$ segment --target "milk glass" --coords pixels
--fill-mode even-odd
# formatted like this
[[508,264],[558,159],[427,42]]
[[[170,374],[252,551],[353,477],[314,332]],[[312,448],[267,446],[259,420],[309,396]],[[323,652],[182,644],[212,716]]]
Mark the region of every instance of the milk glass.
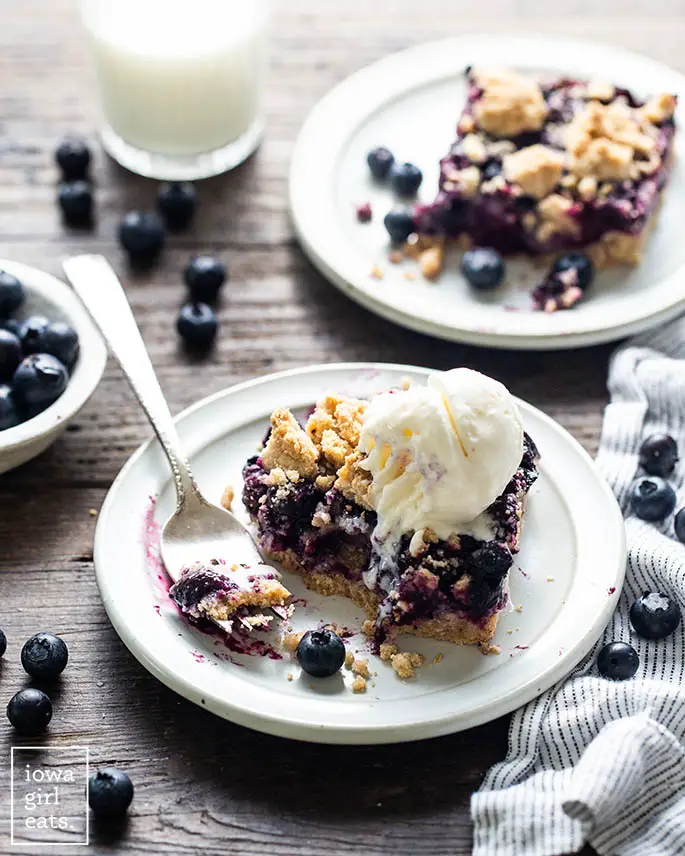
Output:
[[263,129],[262,109],[266,59],[267,0],[81,0],[81,9],[96,68],[103,115],[101,135],[104,148],[123,166],[142,175],[165,180],[194,180],[221,173],[238,165],[257,148]]

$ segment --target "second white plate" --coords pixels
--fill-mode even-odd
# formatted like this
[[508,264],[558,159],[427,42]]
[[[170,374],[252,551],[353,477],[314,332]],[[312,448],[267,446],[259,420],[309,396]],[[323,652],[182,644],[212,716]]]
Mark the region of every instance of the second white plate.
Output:
[[[436,195],[439,159],[448,152],[466,95],[463,69],[469,64],[508,66],[526,71],[611,80],[645,96],[664,90],[685,95],[685,76],[655,61],[614,47],[550,36],[470,35],[427,44],[388,57],[355,74],[334,88],[314,109],[301,131],[293,156],[290,178],[290,205],[295,228],[305,252],[331,282],[368,309],[406,327],[451,340],[498,347],[545,349],[568,348],[608,341],[655,326],[685,310],[685,246],[681,234],[685,213],[685,169],[682,156],[685,146],[681,136],[676,137],[676,165],[642,263],[636,268],[618,268],[600,272],[586,298],[571,310],[549,314],[532,311],[529,291],[541,278],[542,269],[527,260],[509,261],[507,282],[492,295],[475,295],[459,272],[459,254],[455,249],[438,283],[432,284],[420,278],[409,282],[403,274],[418,270],[412,261],[397,265],[388,263],[388,238],[382,223],[385,213],[396,203],[389,191],[371,181],[365,161],[367,150],[385,144],[401,159],[417,163],[425,174],[419,198],[428,203]],[[354,205],[370,201],[375,215],[370,225],[357,223]],[[376,265],[384,272],[381,280],[369,275]]]
[[[302,674],[290,654],[279,659],[230,653],[218,639],[197,631],[184,620],[170,602],[155,543],[155,533],[176,506],[166,461],[157,442],[147,443],[132,457],[113,484],[100,514],[95,541],[96,574],[102,598],[113,625],[129,649],[151,673],[185,697],[234,722],[276,735],[326,743],[389,743],[435,736],[469,728],[500,716],[532,699],[566,674],[597,640],[616,603],[625,567],[624,525],[616,502],[583,449],[563,429],[535,408],[520,402],[525,426],[541,450],[540,477],[530,493],[522,549],[510,574],[511,603],[522,608],[502,615],[495,640],[502,650],[498,656],[484,656],[476,649],[404,637],[402,648],[425,654],[426,662],[413,681],[400,681],[389,666],[367,652],[368,645],[358,632],[347,643],[369,661],[374,676],[363,696],[351,692],[349,671],[318,682]],[[225,391],[196,404],[178,417],[178,428],[199,484],[210,499],[218,502],[227,481],[240,493],[241,471],[246,459],[255,453],[274,407],[288,406],[301,415],[327,391],[366,396],[399,384],[407,376],[424,383],[428,369],[375,364],[344,364],[308,368],[269,376]],[[349,601],[310,593],[296,577],[285,574],[286,583],[300,601],[293,620],[294,631],[310,630],[322,621],[334,621],[358,631],[363,616]],[[239,498],[234,509],[245,518]]]

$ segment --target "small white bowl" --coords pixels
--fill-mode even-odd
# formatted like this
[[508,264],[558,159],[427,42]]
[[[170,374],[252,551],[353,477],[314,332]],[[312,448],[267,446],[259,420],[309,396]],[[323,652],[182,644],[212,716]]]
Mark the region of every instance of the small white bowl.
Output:
[[66,428],[70,420],[81,410],[96,388],[103,374],[107,357],[107,349],[101,336],[75,294],[65,283],[48,274],[26,265],[0,259],[0,271],[5,271],[17,277],[25,287],[26,299],[15,317],[22,319],[35,314],[45,315],[50,321],[64,321],[74,328],[79,337],[80,351],[66,388],[60,398],[40,414],[17,426],[0,432],[0,473],[10,470],[37,456],[48,448]]

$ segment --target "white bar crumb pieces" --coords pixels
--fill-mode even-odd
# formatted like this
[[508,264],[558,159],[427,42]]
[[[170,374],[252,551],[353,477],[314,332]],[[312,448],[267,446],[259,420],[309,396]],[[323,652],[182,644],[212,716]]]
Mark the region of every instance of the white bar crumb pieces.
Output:
[[357,676],[354,680],[351,686],[353,693],[365,693],[367,688],[366,680],[362,676]]
[[344,664],[346,669],[352,669],[353,665],[355,659],[352,651],[347,651],[346,654]]
[[302,637],[305,633],[287,633],[283,635],[283,645],[286,650],[291,652],[295,652]]
[[229,511],[231,510],[233,501],[235,496],[235,492],[231,484],[227,484],[222,494],[220,502],[221,506],[225,509]]

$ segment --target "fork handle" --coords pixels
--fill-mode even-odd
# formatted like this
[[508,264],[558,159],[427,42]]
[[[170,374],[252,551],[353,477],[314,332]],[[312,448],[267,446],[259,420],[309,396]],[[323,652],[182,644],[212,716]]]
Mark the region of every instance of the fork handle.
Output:
[[148,418],[160,442],[172,469],[178,508],[191,498],[202,499],[193,477],[170,412],[124,290],[115,273],[105,258],[99,255],[81,255],[64,260],[63,267],[67,277],[105,339]]

